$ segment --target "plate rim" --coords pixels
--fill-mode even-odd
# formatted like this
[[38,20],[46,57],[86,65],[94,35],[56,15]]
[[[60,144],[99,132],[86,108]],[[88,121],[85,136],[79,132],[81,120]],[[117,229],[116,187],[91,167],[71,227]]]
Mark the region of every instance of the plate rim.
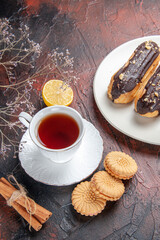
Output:
[[[146,143],[159,146],[160,144],[160,142],[156,142],[151,140],[147,140],[142,137],[143,138],[135,136],[134,136],[128,132],[127,132],[116,126],[110,119],[106,117],[106,115],[97,98],[96,86],[97,76],[101,70],[101,69],[105,62],[107,58],[108,58],[116,51],[117,51],[127,45],[130,44],[137,42],[137,43],[137,47],[140,43],[138,43],[139,42],[148,40],[152,40],[156,42],[157,38],[160,42],[160,35],[148,35],[150,36],[145,36],[136,38],[125,42],[121,44],[115,48],[110,52],[106,55],[100,63],[98,67],[94,76],[93,85],[93,93],[95,101],[99,110],[105,119],[105,120],[109,122],[109,124],[122,133],[132,138],[133,139]],[[108,83],[106,79],[106,91],[110,81],[108,81]],[[124,63],[122,62],[121,66],[123,66]]]

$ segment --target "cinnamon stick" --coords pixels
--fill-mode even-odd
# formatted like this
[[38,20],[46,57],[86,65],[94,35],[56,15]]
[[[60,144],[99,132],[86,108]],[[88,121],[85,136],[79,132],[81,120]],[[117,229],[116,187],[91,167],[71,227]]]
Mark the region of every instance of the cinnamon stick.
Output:
[[[34,217],[36,217],[38,221],[39,220],[41,224],[45,223],[50,217],[52,214],[51,212],[34,202],[33,203],[32,199],[28,198],[30,202],[28,203],[30,203],[31,211],[33,211],[35,207],[36,212],[35,210]],[[1,178],[0,181],[1,182],[4,184],[5,184],[10,188],[7,188],[7,193],[5,194],[8,194],[8,199],[12,195],[15,190],[18,190],[8,182],[5,178]],[[18,203],[23,207],[25,208],[26,206],[25,198],[23,196],[19,198],[15,201]],[[0,189],[2,187],[1,185]],[[4,186],[3,187],[4,189]]]
[[[12,188],[13,188],[14,191],[18,190],[12,185],[4,178],[2,177],[0,180],[0,182],[2,182]],[[47,219],[45,220],[40,217],[36,215],[34,217],[42,224],[46,222],[46,220],[49,220]],[[49,214],[48,219],[50,216]],[[8,200],[7,198],[6,200]]]
[[[12,206],[25,220],[37,231],[38,231],[42,228],[42,224],[35,218],[32,216],[31,220],[30,218],[30,214],[27,212],[26,211],[24,208],[17,203],[15,201],[14,203],[13,201]],[[8,198],[3,191],[0,192],[1,194],[5,199],[6,200],[8,200]]]
[[[31,211],[35,209],[35,213],[32,215],[33,221],[36,225],[36,226],[32,227],[37,231],[41,229],[43,223],[47,221],[52,214],[51,212],[34,202],[32,199],[27,197],[28,202],[29,200],[29,206],[30,204]],[[12,206],[17,210],[18,208],[19,213],[24,216],[25,219],[28,223],[28,219],[30,222],[30,215],[26,210],[26,200],[24,196],[21,196],[15,200],[12,204]],[[13,192],[17,190],[17,189],[8,182],[5,178],[1,178],[0,181],[0,194],[3,195],[6,200],[7,200],[12,196]],[[21,211],[22,213],[22,214],[20,213]],[[37,224],[39,223],[40,225]],[[13,205],[14,203],[14,207]],[[25,211],[25,215],[24,213]]]
[[[44,222],[48,220],[48,219],[52,214],[51,212],[41,206],[36,203],[35,215],[34,213],[34,215],[39,217],[44,220]],[[7,185],[9,186],[6,186],[5,184],[7,180],[6,179],[4,184],[4,179],[1,179],[0,184],[0,191],[2,187],[2,189],[5,189],[6,187],[6,194],[8,194],[8,198],[10,198],[10,197],[13,193],[13,192],[18,189],[14,188],[10,183],[11,186],[10,187],[8,183]],[[23,207],[25,208],[26,206],[25,198],[22,196],[20,197],[15,201],[18,203]],[[30,202],[31,211],[33,211],[35,207],[34,203],[32,199],[28,197],[28,199]]]

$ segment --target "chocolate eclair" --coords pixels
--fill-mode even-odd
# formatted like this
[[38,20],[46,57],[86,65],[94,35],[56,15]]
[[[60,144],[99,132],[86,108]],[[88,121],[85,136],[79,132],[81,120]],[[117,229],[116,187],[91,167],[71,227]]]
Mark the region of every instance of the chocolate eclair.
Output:
[[137,47],[127,62],[112,76],[108,89],[107,94],[108,92],[108,97],[115,103],[128,103],[132,101],[135,97],[138,90],[141,84],[145,84],[148,78],[152,75],[156,68],[159,62],[160,58],[160,51],[159,47],[155,42],[151,41],[145,41]]
[[160,113],[160,66],[159,66],[156,71],[148,81],[145,86],[142,86],[137,93],[137,94],[135,98],[135,111],[141,115],[147,117],[155,117],[159,115]]

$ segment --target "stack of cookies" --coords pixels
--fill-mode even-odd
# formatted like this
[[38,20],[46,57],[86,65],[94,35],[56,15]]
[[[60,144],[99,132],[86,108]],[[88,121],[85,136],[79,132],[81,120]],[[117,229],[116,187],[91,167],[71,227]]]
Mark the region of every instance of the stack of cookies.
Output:
[[122,152],[116,151],[108,153],[104,160],[104,166],[105,170],[96,172],[93,176],[90,182],[88,181],[82,182],[76,186],[72,193],[72,204],[75,210],[79,213],[86,216],[93,216],[99,213],[105,208],[107,201],[115,201],[121,198],[125,190],[124,183],[123,185],[122,179],[126,180],[132,178],[137,171],[137,165],[134,159],[128,155]]

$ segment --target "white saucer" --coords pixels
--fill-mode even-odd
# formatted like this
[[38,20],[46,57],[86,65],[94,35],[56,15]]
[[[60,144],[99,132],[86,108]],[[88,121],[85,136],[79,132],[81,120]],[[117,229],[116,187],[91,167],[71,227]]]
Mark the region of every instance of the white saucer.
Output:
[[19,148],[19,158],[22,166],[27,174],[37,181],[50,185],[59,186],[64,186],[72,184],[79,182],[83,180],[89,176],[96,170],[100,163],[102,157],[103,149],[103,141],[100,135],[98,130],[89,122],[84,119],[85,128],[86,128],[83,140],[81,145],[73,159],[68,162],[64,163],[55,163],[48,159],[44,158],[39,151],[37,146],[33,143],[29,135],[28,129],[23,136],[20,143]]

